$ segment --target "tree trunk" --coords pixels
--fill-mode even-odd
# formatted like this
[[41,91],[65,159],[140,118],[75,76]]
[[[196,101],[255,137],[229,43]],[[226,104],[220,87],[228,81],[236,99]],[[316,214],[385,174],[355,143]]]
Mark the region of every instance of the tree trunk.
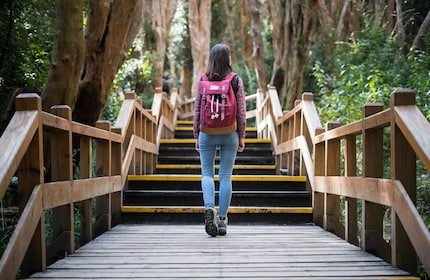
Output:
[[232,53],[231,54],[233,62],[237,60],[238,56],[237,52],[233,51],[234,48],[236,47],[235,42],[236,42],[235,31],[236,26],[234,26],[234,12],[233,8],[236,2],[237,1],[233,1],[225,0],[223,2],[226,14],[227,25],[226,30],[227,43],[232,49]]
[[172,20],[174,16],[176,10],[177,4],[177,0],[152,0],[152,28],[155,36],[155,50],[153,50],[153,61],[155,65],[154,82],[154,86],[162,88],[162,79],[164,71],[164,65],[168,39],[168,34]]
[[191,46],[193,61],[193,73],[192,96],[196,96],[197,84],[202,73],[206,72],[210,49],[210,41],[211,19],[211,0],[203,0],[197,1],[193,0],[189,0],[189,23]]
[[290,109],[293,107],[295,100],[300,99],[302,92],[303,77],[309,58],[309,53],[313,42],[313,38],[316,28],[317,5],[318,0],[308,0],[306,1],[296,0],[287,1],[285,23],[285,50],[283,58],[283,63],[285,71],[284,82],[285,86],[281,93],[280,99],[283,108]]
[[79,86],[79,93],[75,108],[73,115],[73,120],[89,125],[93,126],[98,119],[106,103],[112,84],[113,80],[124,57],[128,53],[124,49],[126,41],[134,15],[138,1],[136,0],[121,1],[117,0],[89,0],[88,18],[85,36],[86,49],[85,62]]
[[276,79],[277,75],[282,69],[281,67],[282,63],[282,58],[284,46],[283,30],[284,24],[284,17],[282,5],[281,0],[269,0],[268,3],[269,18],[271,23],[272,29],[272,36],[274,56],[273,68],[272,69],[271,85],[275,86],[279,94],[283,84],[283,80]]
[[48,76],[46,86],[42,95],[43,103],[43,110],[48,111],[54,105],[67,105],[74,109],[74,103],[78,94],[78,83],[84,61],[84,47],[83,28],[82,24],[83,20],[83,1],[75,1],[57,0],[55,6],[56,13],[55,22],[55,30],[56,34],[52,56],[52,64]]
[[261,7],[256,0],[250,0],[248,1],[251,14],[251,31],[253,42],[253,49],[252,56],[257,76],[259,87],[261,89],[264,91],[267,87],[267,80],[265,71],[264,60],[263,53],[264,55],[264,49],[262,35],[260,15],[259,11]]
[[403,50],[405,45],[405,37],[403,21],[402,1],[400,0],[396,0],[396,16],[397,14],[396,21],[396,26],[397,36],[397,40],[400,46],[401,50]]
[[430,24],[430,11],[429,11],[426,16],[419,29],[416,36],[415,37],[412,46],[415,49],[424,49],[424,44],[422,41],[422,39],[424,35],[427,31]]

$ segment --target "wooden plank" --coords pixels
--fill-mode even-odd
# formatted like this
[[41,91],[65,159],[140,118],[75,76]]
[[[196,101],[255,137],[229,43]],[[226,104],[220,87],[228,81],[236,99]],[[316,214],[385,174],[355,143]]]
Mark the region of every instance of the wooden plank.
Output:
[[65,258],[48,267],[46,272],[35,273],[28,279],[100,279],[197,279],[215,279],[219,278],[238,279],[383,279],[419,279],[410,276],[407,272],[392,267],[380,259],[369,254],[316,226],[309,225],[295,226],[249,225],[230,225],[226,236],[215,238],[208,236],[204,231],[204,225],[119,225],[76,251],[76,253]]
[[[40,223],[40,220],[43,212],[42,203],[42,192],[40,186],[36,186],[33,191],[19,220],[0,261],[0,274],[3,279],[15,279],[16,273],[32,241],[30,237],[34,235],[37,228]],[[41,241],[39,253],[42,253],[40,259],[43,263],[41,264],[43,270],[45,267],[45,255],[42,249],[46,243],[42,239]],[[42,227],[41,231],[45,230]]]
[[38,111],[20,111],[15,113],[0,139],[0,146],[2,149],[0,156],[0,163],[2,167],[0,170],[0,197],[2,197],[6,191],[11,179],[14,175],[27,149],[30,145],[31,141],[39,126],[37,121],[38,117]]

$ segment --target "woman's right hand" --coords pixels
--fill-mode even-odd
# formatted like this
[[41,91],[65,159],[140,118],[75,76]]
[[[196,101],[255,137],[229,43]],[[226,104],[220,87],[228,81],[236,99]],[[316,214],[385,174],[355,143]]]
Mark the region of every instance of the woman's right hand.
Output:
[[200,152],[199,143],[198,139],[196,139],[195,148],[196,151],[199,152]]
[[243,152],[245,148],[245,145],[244,138],[240,138],[239,141],[238,150],[236,151],[240,152]]

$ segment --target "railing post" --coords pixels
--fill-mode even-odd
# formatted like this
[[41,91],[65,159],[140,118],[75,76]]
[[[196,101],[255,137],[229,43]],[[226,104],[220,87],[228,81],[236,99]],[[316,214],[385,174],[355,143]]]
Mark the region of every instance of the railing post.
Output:
[[[416,105],[415,98],[415,92],[408,89],[400,89],[392,93],[391,98],[391,110],[392,114],[391,125],[391,158],[392,162],[391,175],[392,179],[400,181],[414,204],[416,205],[416,155],[408,141],[397,124],[394,110],[395,106],[412,105]],[[393,265],[403,269],[415,275],[417,270],[416,253],[395,211],[392,208],[392,256],[391,260]]]
[[[71,115],[72,115],[70,107],[63,105],[59,105],[51,107],[51,113],[68,121],[68,131],[54,131],[51,136],[51,177],[52,181],[68,181],[73,180],[72,148]],[[73,202],[72,203],[52,209],[52,243],[49,247],[48,254],[48,260],[54,261],[58,254],[64,255],[66,253],[71,254],[74,250],[74,219]],[[72,188],[68,194],[69,196],[68,200],[73,201],[73,192]]]
[[[37,94],[33,93],[21,94],[16,97],[16,111],[35,110],[39,111],[38,128],[22,160],[18,169],[18,177],[19,185],[18,189],[20,214],[21,214],[35,186],[44,183],[43,135],[42,110],[41,99]],[[34,234],[31,238],[31,241],[21,265],[21,276],[25,277],[36,271],[46,271],[46,257],[45,234],[45,225],[44,216],[42,215]]]
[[[94,235],[95,237],[111,229],[111,193],[105,195],[97,197],[96,202],[95,216],[96,220],[94,227]],[[96,173],[97,177],[106,176],[111,176],[111,145],[110,140],[96,140]],[[106,121],[96,121],[96,127],[110,132],[111,128],[110,122]]]
[[[345,239],[350,243],[359,246],[358,236],[357,221],[357,199],[350,197],[345,197],[345,213],[346,211],[345,220]],[[356,152],[357,154],[356,145],[356,136],[350,135],[345,138],[344,152],[345,166],[345,177],[353,177],[357,176],[357,167]]]
[[[362,174],[364,178],[383,178],[383,164],[384,160],[383,149],[383,128],[370,129],[366,129],[366,122],[365,118],[383,110],[383,106],[379,104],[366,104],[363,108],[363,149],[363,160],[362,158],[363,167]],[[390,261],[390,252],[387,244],[383,237],[383,223],[384,209],[382,205],[374,203],[364,200],[362,208],[362,234],[361,243],[362,249],[373,254],[382,257],[385,261]]]
[[[93,236],[92,215],[92,199],[87,199],[80,202],[80,244],[81,246],[87,243],[92,240]],[[93,177],[92,174],[92,138],[83,136],[80,136],[80,161],[79,165],[80,169],[80,179],[88,179]]]
[[[112,142],[111,146],[112,151],[111,168],[111,175],[121,175],[122,163],[122,143]],[[121,215],[122,195],[122,191],[112,193],[111,204],[112,222],[112,226],[118,225],[121,221]],[[112,128],[112,132],[121,135],[121,128]]]
[[[318,192],[314,191],[313,194],[313,222],[322,228],[324,225],[324,210],[325,198],[323,193]],[[325,176],[325,151],[326,147],[324,142],[315,144],[314,151],[314,176]],[[325,131],[324,128],[319,127],[315,129],[315,135],[319,135]]]
[[[333,194],[325,193],[324,216],[324,229],[328,231],[332,232],[342,238],[344,238],[345,230],[343,226],[340,222],[340,196]],[[340,139],[326,141],[325,158],[325,176],[340,176]],[[326,131],[336,128],[340,126],[340,122],[329,122],[326,127]]]

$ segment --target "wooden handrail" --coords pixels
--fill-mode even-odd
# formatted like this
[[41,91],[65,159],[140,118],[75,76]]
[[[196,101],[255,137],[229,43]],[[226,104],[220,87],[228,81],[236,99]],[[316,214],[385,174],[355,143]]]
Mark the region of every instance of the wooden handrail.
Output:
[[[293,109],[280,115],[274,108],[279,108],[275,97],[269,88],[269,93],[260,102],[257,127],[259,132],[270,131],[262,135],[269,136],[274,142],[274,150],[279,168],[288,168],[290,175],[307,175],[313,194],[314,221],[325,229],[332,232],[358,246],[357,231],[357,199],[365,201],[363,207],[366,219],[363,223],[361,248],[382,257],[396,266],[415,274],[416,267],[414,253],[418,255],[426,271],[430,273],[430,235],[415,206],[416,185],[415,180],[415,169],[408,166],[415,166],[414,155],[416,154],[426,168],[430,168],[430,124],[415,105],[415,93],[410,90],[398,90],[392,93],[392,108],[382,110],[379,104],[366,104],[363,119],[348,124],[328,123],[326,129],[322,128],[311,93],[304,93],[301,101],[296,103]],[[382,166],[383,128],[390,128],[392,141],[391,153],[392,161],[392,179],[382,179]],[[393,241],[391,247],[382,237],[383,232],[382,217],[376,218],[381,212],[381,204],[392,208]],[[357,177],[357,137],[361,137],[362,145],[368,145],[362,162],[370,167],[363,168],[363,176]],[[340,223],[340,196],[345,197],[346,205],[345,226]],[[341,175],[341,147],[344,147],[345,172]],[[368,176],[372,173],[380,174],[381,178],[372,178]],[[365,242],[373,239],[377,242]]]
[[[0,139],[0,163],[4,166],[0,171],[0,193],[2,198],[13,176],[18,175],[19,188],[23,198],[20,202],[20,218],[0,262],[0,279],[14,279],[17,271],[21,266],[21,276],[25,277],[31,273],[45,270],[51,256],[63,251],[71,254],[74,250],[74,226],[73,203],[80,202],[81,207],[81,245],[107,230],[117,223],[121,206],[121,192],[128,174],[146,174],[154,171],[158,150],[156,140],[157,123],[156,118],[143,108],[140,101],[136,100],[134,94],[127,93],[114,128],[107,122],[98,122],[95,128],[71,121],[71,110],[66,106],[54,106],[51,113],[41,111],[41,100],[37,94],[21,94],[16,98],[17,110]],[[51,162],[62,167],[53,169],[48,183],[44,183],[44,146],[59,150],[51,150]],[[44,220],[43,210],[53,210],[52,226],[54,234],[52,242],[48,247],[45,243]],[[78,147],[80,151],[80,178],[72,179],[72,147]],[[96,202],[96,223],[92,222],[91,206],[93,198]],[[45,133],[51,140],[51,145],[43,145]],[[91,167],[94,157],[96,161],[96,169],[94,175]],[[96,144],[96,155],[92,151],[92,139]]]

